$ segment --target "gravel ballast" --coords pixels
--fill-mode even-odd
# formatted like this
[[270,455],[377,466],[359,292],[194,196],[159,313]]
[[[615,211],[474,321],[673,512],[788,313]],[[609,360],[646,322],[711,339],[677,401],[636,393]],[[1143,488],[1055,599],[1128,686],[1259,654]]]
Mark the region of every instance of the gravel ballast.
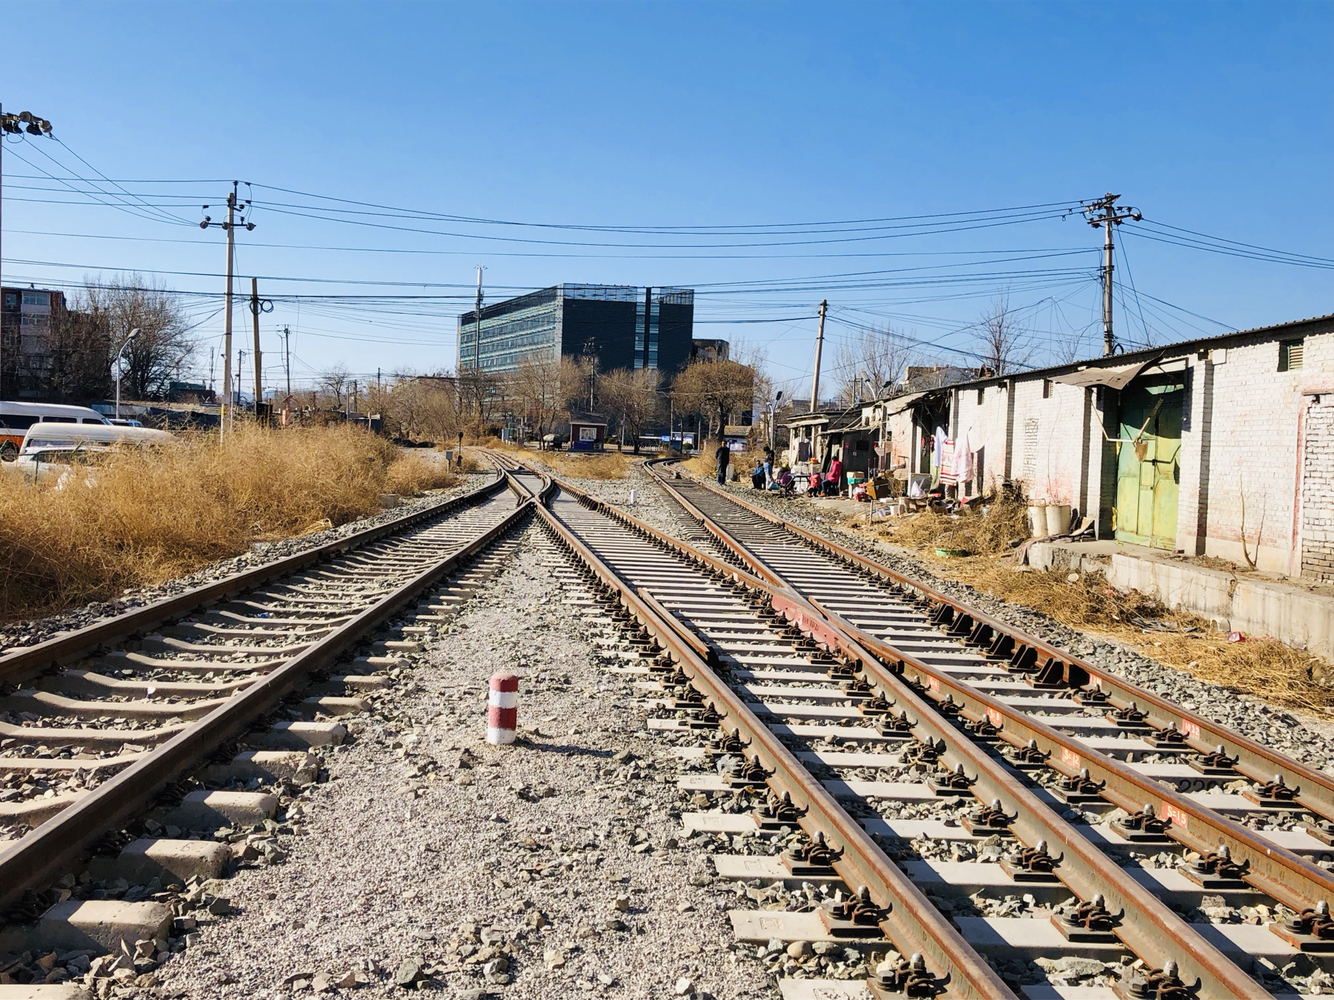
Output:
[[[505,572],[475,594],[445,633],[430,639],[375,714],[350,720],[355,740],[330,756],[330,780],[303,797],[302,830],[283,865],[244,870],[225,885],[235,914],[204,927],[199,942],[158,972],[163,996],[237,998],[309,996],[311,981],[358,983],[358,996],[401,996],[405,984],[443,988],[446,995],[548,998],[587,994],[647,998],[691,994],[722,998],[776,995],[762,967],[735,952],[725,908],[733,903],[730,885],[716,887],[706,855],[679,845],[681,794],[673,785],[679,764],[670,744],[646,731],[644,710],[634,707],[628,680],[600,666],[591,634],[611,635],[604,610],[555,566],[561,559],[536,526],[528,528]],[[500,669],[520,674],[519,743],[497,748],[484,743],[488,677]]]

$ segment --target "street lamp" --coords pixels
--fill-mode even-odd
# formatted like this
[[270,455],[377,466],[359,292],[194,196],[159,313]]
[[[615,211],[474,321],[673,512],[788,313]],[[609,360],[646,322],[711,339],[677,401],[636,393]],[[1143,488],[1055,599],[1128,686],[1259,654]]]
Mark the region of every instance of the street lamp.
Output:
[[116,418],[120,419],[121,380],[122,376],[122,369],[121,364],[123,352],[140,334],[140,328],[134,328],[119,349],[116,358],[116,391],[115,414]]
[[[25,135],[52,138],[52,126],[49,121],[26,111],[17,114],[0,112],[0,150],[5,144],[4,140],[12,134],[21,138]],[[0,353],[2,353],[3,339],[0,335]],[[4,173],[0,164],[0,174]],[[19,303],[21,309],[21,299]]]
[[770,450],[773,450],[775,446],[775,438],[774,415],[776,405],[782,398],[783,393],[780,389],[777,393],[774,401],[768,404],[767,408],[769,445]]

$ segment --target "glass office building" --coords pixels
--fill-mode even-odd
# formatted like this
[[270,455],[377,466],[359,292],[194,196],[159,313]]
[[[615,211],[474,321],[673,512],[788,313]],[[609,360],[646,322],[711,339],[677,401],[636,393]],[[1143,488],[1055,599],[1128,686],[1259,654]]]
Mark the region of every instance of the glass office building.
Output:
[[693,289],[563,284],[482,307],[480,324],[475,310],[461,315],[458,328],[458,369],[475,368],[496,372],[513,371],[526,356],[551,358],[596,353],[601,368],[658,369],[669,375],[680,371],[691,359],[693,336]]

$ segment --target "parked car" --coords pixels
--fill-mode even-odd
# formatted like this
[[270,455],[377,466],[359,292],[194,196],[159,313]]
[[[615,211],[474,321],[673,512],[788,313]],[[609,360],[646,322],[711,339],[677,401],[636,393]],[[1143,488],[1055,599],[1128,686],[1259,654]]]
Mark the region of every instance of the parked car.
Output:
[[144,426],[140,421],[128,418],[109,417],[105,419],[108,424],[117,426],[140,427]]
[[79,406],[11,401],[0,401],[0,461],[11,462],[16,460],[27,431],[35,424],[44,423],[53,424],[108,425],[107,419],[91,408]]

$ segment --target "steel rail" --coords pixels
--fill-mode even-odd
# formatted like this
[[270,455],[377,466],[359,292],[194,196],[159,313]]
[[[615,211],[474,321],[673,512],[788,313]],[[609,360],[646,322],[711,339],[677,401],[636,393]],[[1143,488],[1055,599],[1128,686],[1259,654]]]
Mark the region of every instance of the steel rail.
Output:
[[82,627],[30,646],[14,648],[0,656],[0,683],[17,683],[39,674],[53,665],[62,665],[87,655],[101,646],[111,645],[166,622],[260,585],[346,553],[381,538],[400,533],[420,523],[480,502],[506,488],[509,480],[499,468],[496,480],[473,491],[295,554],[239,572],[111,618]]
[[[0,853],[0,911],[18,902],[25,890],[45,886],[70,870],[107,831],[120,828],[176,781],[192,772],[225,742],[243,736],[252,725],[305,683],[312,673],[327,668],[420,595],[519,524],[537,504],[534,499],[520,496],[520,502],[502,520],[439,562],[410,579],[311,646],[258,680],[228,701],[36,828]],[[502,475],[499,488],[512,484],[510,475]],[[497,493],[496,484],[489,484],[487,496]],[[392,521],[401,527],[415,518]]]
[[[1144,918],[1124,921],[1114,931],[1134,954],[1160,968],[1175,960],[1185,979],[1199,978],[1202,995],[1212,997],[1263,998],[1270,994],[1167,905],[1051,808],[1023,783],[939,713],[935,702],[912,688],[837,624],[828,620],[817,607],[791,589],[756,580],[746,585],[766,595],[773,609],[818,642],[860,666],[864,680],[878,686],[890,702],[918,717],[913,734],[945,748],[940,759],[951,768],[962,764],[973,780],[972,791],[985,802],[999,798],[1008,810],[1016,807],[1018,815],[1009,828],[1029,847],[1042,840],[1063,846],[1069,861],[1060,865],[1054,874],[1083,901],[1102,893],[1109,907]],[[732,539],[730,546],[748,563],[756,558]],[[583,492],[562,482],[559,486],[577,497]],[[711,698],[719,680],[710,672],[713,683],[706,694]],[[608,505],[595,501],[602,510]]]
[[[1175,960],[1187,981],[1198,976],[1204,996],[1267,997],[1267,991],[1173,910],[1062,817],[987,752],[939,714],[938,703],[951,692],[957,704],[967,704],[970,721],[986,720],[1004,732],[1013,717],[1054,740],[1075,745],[1086,768],[1101,755],[973,689],[910,655],[866,635],[783,581],[783,590],[772,595],[773,608],[828,647],[860,665],[863,679],[877,687],[890,703],[915,712],[931,739],[946,746],[943,763],[977,773],[971,790],[985,801],[996,798],[1019,809],[1009,828],[1030,847],[1042,840],[1065,847],[1074,863],[1062,863],[1054,872],[1082,901],[1101,893],[1110,906],[1144,918],[1123,921],[1114,932],[1136,955],[1160,968]],[[1113,765],[1147,787],[1140,797],[1127,800],[1132,813],[1148,800],[1160,801],[1170,794],[1109,758],[1096,763]],[[717,524],[714,534],[749,565],[763,561]],[[927,677],[926,691],[918,692],[902,678],[908,667]],[[1294,855],[1281,852],[1303,867],[1323,872]],[[675,497],[680,495],[669,483],[662,483]],[[1214,850],[1216,843],[1203,847],[1203,854]],[[1228,823],[1210,811],[1203,811],[1222,823]]]
[[[1133,812],[1150,803],[1159,815],[1172,820],[1166,833],[1187,848],[1203,855],[1227,845],[1238,865],[1249,860],[1251,867],[1244,881],[1298,912],[1334,897],[1334,874],[1275,844],[1249,828],[1129,768],[1121,762],[987,694],[883,640],[873,637],[807,595],[805,599],[830,621],[901,673],[909,667],[920,677],[925,676],[935,699],[953,698],[955,704],[966,705],[971,721],[988,720],[1017,747],[1033,739],[1040,750],[1051,755],[1046,765],[1064,776],[1074,776],[1087,767],[1093,780],[1107,782],[1099,795],[1115,806]],[[761,562],[744,544],[719,527],[718,532],[748,564]],[[661,483],[674,497],[680,494],[667,481]],[[689,504],[689,510],[698,511],[697,505]]]
[[[692,479],[692,483],[791,533],[842,562],[899,587],[915,591],[936,608],[948,608],[953,617],[967,616],[981,646],[990,643],[997,655],[1014,658],[1026,647],[1034,653],[1037,661],[1060,669],[1065,685],[1076,689],[1092,683],[1107,695],[1114,708],[1125,708],[1133,703],[1156,729],[1175,728],[1197,752],[1212,752],[1220,745],[1239,758],[1235,768],[1241,775],[1263,783],[1280,774],[1287,785],[1298,790],[1295,803],[1326,819],[1334,820],[1334,777],[1301,763],[1079,657],[981,611],[818,534],[726,492],[703,480]],[[653,467],[666,459],[646,463],[646,467],[663,486],[671,490],[670,482]],[[693,514],[699,508],[686,502]]]
[[701,655],[701,644],[686,627],[648,594],[637,593],[545,505],[537,511],[563,547],[590,568],[605,588],[616,591],[622,604],[657,641],[732,730],[737,730],[766,770],[774,772],[767,781],[780,794],[787,791],[795,803],[808,809],[798,824],[809,833],[822,831],[835,843],[841,842],[844,851],[833,867],[849,886],[867,885],[876,904],[890,909],[880,928],[902,954],[921,953],[933,971],[946,978],[952,995],[983,1000],[1010,1000],[1015,994],[850,816],[712,669]]

